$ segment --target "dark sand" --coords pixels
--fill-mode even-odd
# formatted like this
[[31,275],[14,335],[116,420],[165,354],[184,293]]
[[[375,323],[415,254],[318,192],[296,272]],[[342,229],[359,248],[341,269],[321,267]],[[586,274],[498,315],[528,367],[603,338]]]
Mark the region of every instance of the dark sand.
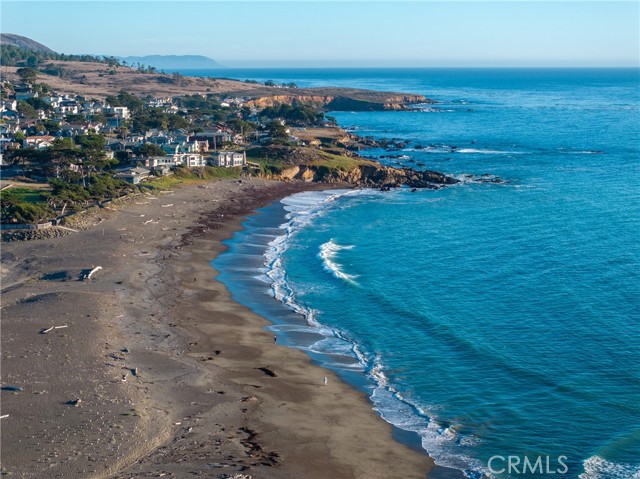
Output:
[[[272,335],[263,329],[268,322],[232,300],[209,263],[224,247],[220,243],[240,227],[242,217],[258,207],[297,191],[327,186],[250,179],[243,182],[225,181],[185,187],[153,197],[138,197],[123,208],[104,210],[87,221],[94,226],[62,238],[2,244],[2,404],[1,437],[2,467],[15,478],[194,477],[312,478],[425,478],[432,464],[429,458],[392,440],[391,426],[376,415],[366,397],[340,381],[331,372],[313,365],[303,352],[274,344]],[[102,265],[91,280],[79,280],[81,272]],[[66,326],[41,335],[39,331],[54,326]],[[273,378],[258,367],[275,372]],[[323,376],[330,378],[327,387],[322,384]]]

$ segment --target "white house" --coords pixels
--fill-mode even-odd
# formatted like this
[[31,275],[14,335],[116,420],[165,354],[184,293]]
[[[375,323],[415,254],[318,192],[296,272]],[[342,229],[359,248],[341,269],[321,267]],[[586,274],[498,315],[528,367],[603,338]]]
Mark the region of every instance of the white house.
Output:
[[164,166],[171,167],[176,165],[176,158],[172,155],[168,155],[164,156],[155,156],[145,159],[145,166],[155,168]]
[[129,168],[115,174],[114,177],[125,181],[134,184],[138,184],[142,181],[146,179],[150,176],[150,171],[145,168]]
[[61,115],[72,114],[78,114],[79,110],[79,106],[77,104],[73,104],[71,103],[67,104],[61,103],[60,105],[54,108],[54,112],[57,114],[63,114]]
[[38,149],[42,149],[50,147],[55,139],[53,136],[48,136],[42,135],[44,136],[31,136],[27,137],[24,141],[24,147],[30,147]]
[[246,165],[246,152],[223,151],[218,153],[217,157],[213,156],[213,162],[214,166],[225,167],[237,167]]
[[202,154],[183,154],[183,164],[188,167],[192,168],[193,167],[201,167],[206,165],[206,162]]
[[105,114],[112,115],[120,119],[126,119],[130,118],[130,113],[128,107],[106,107],[102,110]]
[[174,160],[174,165],[183,165],[191,168],[196,167],[206,166],[206,161],[203,156],[203,155],[195,153],[177,153],[170,155]]
[[203,153],[208,151],[208,141],[203,141],[193,140],[195,141],[185,142],[183,147],[187,152],[192,153]]

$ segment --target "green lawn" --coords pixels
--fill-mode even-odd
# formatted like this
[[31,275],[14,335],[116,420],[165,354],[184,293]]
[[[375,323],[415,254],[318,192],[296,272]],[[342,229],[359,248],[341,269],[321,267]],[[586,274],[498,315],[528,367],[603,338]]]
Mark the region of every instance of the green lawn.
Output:
[[19,187],[15,188],[9,188],[2,191],[2,194],[10,194],[15,196],[22,201],[35,204],[36,203],[41,203],[45,202],[45,201],[41,194],[41,190],[32,189],[28,188]]

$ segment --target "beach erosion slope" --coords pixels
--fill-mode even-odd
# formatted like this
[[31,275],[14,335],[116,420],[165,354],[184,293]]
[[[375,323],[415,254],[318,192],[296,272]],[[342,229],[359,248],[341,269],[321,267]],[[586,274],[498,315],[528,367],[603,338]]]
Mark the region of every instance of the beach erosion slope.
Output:
[[[366,397],[340,381],[332,373],[313,365],[303,352],[275,344],[271,335],[263,329],[268,322],[232,300],[209,263],[224,247],[221,242],[241,227],[242,218],[257,208],[303,189],[326,189],[328,185],[251,179],[239,183],[233,180],[186,186],[155,196],[138,196],[120,208],[102,209],[85,230],[50,240],[6,243],[2,247],[2,415],[2,470],[16,478],[201,477],[222,478],[242,474],[255,478],[425,478],[432,465],[429,457],[392,440],[391,427],[374,413]],[[97,265],[103,267],[88,280],[82,277]]]

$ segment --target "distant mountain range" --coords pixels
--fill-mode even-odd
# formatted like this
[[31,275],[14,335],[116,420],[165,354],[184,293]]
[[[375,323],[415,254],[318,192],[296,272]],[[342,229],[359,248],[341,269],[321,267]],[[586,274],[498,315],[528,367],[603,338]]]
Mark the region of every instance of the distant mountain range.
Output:
[[222,66],[214,60],[208,57],[200,55],[150,55],[146,56],[139,56],[117,57],[121,60],[126,61],[128,65],[135,66],[139,63],[146,66],[154,67],[159,70],[163,70],[167,71],[183,69],[198,69],[221,68]]
[[[125,60],[129,66],[137,66],[138,63],[148,67],[154,67],[159,70],[172,71],[183,69],[202,69],[221,68],[222,66],[214,60],[208,57],[200,55],[150,55],[146,56],[139,56],[117,57],[121,60]],[[42,44],[26,37],[14,34],[2,33],[0,36],[0,43],[45,53],[56,53],[56,52]]]
[[12,45],[18,47],[41,52],[46,53],[55,53],[54,51],[47,47],[33,40],[26,37],[14,34],[2,33],[0,36],[0,44]]

